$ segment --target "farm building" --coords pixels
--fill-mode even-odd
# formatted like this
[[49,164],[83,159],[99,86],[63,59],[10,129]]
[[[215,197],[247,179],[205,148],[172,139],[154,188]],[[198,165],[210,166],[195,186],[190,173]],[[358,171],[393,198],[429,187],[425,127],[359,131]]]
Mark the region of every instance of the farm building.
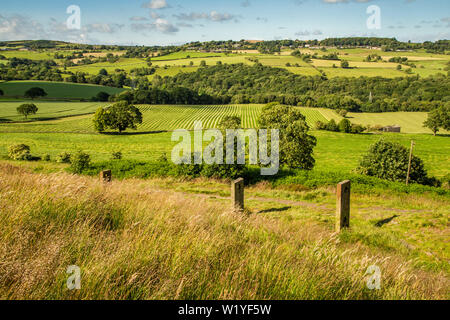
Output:
[[401,126],[397,125],[392,125],[394,126],[387,126],[382,128],[382,131],[385,132],[391,132],[400,133],[401,131]]

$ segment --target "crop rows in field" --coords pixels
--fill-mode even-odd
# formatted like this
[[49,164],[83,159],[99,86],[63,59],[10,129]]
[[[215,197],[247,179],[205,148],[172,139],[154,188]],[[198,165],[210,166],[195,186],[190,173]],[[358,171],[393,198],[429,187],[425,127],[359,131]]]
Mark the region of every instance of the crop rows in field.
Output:
[[319,121],[323,122],[327,122],[327,119],[322,114],[320,110],[316,108],[303,108],[303,107],[300,109],[303,115],[305,115],[307,122],[310,127],[314,128],[316,123]]
[[263,106],[257,105],[240,105],[220,106],[139,106],[144,115],[144,123],[140,126],[140,130],[150,131],[184,129],[193,130],[195,121],[201,121],[203,128],[217,128],[223,118],[227,116],[239,116],[242,120],[242,126],[245,128],[253,128],[257,126],[257,119]]
[[[224,105],[202,106],[184,106],[162,105],[140,105],[139,108],[143,115],[143,123],[138,126],[138,132],[171,131],[178,129],[182,129],[193,130],[195,121],[201,121],[204,129],[217,128],[224,117],[229,116],[237,116],[241,118],[243,128],[256,128],[258,125],[257,120],[263,107],[262,105]],[[36,121],[31,123],[15,124],[4,124],[0,125],[0,132],[49,132],[62,133],[66,132],[81,133],[95,133],[92,121],[92,115],[85,116],[79,116],[49,121]],[[321,121],[325,122],[327,118],[323,116],[319,109],[307,108],[301,108],[302,113],[306,116],[307,122],[312,129],[317,121]],[[52,114],[58,113],[56,110],[51,110]],[[83,106],[84,107],[94,108],[96,106]],[[79,114],[72,110],[74,115]],[[73,109],[74,105],[68,109]]]

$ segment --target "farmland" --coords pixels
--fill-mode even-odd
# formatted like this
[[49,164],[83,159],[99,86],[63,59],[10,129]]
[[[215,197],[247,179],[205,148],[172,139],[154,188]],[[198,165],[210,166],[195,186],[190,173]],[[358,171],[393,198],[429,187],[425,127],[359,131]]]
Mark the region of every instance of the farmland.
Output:
[[[212,106],[138,105],[144,117],[144,123],[138,128],[138,132],[161,131],[170,131],[182,128],[192,130],[194,121],[202,121],[204,128],[215,128],[225,116],[239,116],[242,120],[242,127],[247,128],[256,128],[257,120],[263,105],[248,105],[218,105]],[[99,106],[105,105],[105,103],[47,102],[38,101],[36,104],[40,110],[37,115],[28,117],[32,122],[21,125],[5,124],[0,128],[0,132],[58,132],[95,133],[92,122],[92,115],[85,115],[94,113]],[[427,119],[427,114],[423,112],[396,112],[394,113],[349,113],[348,118],[352,123],[372,126],[379,125],[384,126],[397,124],[401,126],[403,133],[432,133],[429,129],[423,127],[423,122]],[[333,119],[337,122],[344,119],[331,109],[300,107],[301,112],[305,115],[308,125],[313,129],[317,121],[327,122]],[[0,118],[3,122],[24,120],[17,114],[16,108],[25,101],[0,102]],[[36,120],[54,120],[43,122],[33,122]],[[74,120],[69,116],[77,116]]]
[[29,89],[35,87],[40,87],[48,94],[47,99],[63,100],[72,99],[89,99],[93,97],[98,93],[102,91],[111,94],[116,94],[124,90],[122,89],[101,86],[56,82],[34,81],[12,81],[0,83],[0,89],[4,91],[5,97],[23,97],[25,92]]
[[[3,209],[0,227],[0,258],[5,262],[0,267],[0,299],[341,299],[449,299],[449,191],[446,183],[449,177],[450,132],[441,129],[436,137],[423,124],[429,111],[448,102],[446,75],[450,55],[415,51],[392,52],[370,49],[303,48],[301,53],[313,56],[310,60],[291,55],[292,50],[284,48],[280,53],[261,53],[256,50],[175,50],[157,56],[155,47],[139,56],[141,47],[91,50],[17,50],[5,52],[5,58],[55,61],[50,67],[63,77],[74,77],[83,84],[29,80],[0,82],[0,89],[5,93],[0,99],[0,205]],[[230,176],[207,178],[195,175],[196,166],[175,166],[169,159],[177,142],[172,141],[172,131],[180,129],[194,130],[194,121],[201,121],[204,129],[217,128],[226,116],[239,116],[243,128],[259,128],[258,120],[266,103],[263,99],[280,102],[277,98],[281,97],[304,115],[317,144],[313,149],[314,169],[308,170],[282,165],[278,175],[271,177],[259,176],[259,168],[249,165],[241,176],[245,178],[245,213],[230,209]],[[371,146],[381,139],[408,147],[415,141],[414,155],[423,160],[424,168],[436,184],[405,184],[404,180],[392,181],[362,174],[356,169]],[[141,111],[144,121],[134,130],[108,130],[98,133],[94,127],[93,116],[97,109],[126,99]],[[346,117],[351,123],[372,126],[401,125],[402,133],[365,132],[358,134],[315,130],[316,122],[343,121],[342,111],[413,110],[409,112],[347,112]],[[351,228],[335,233],[336,183],[351,179]],[[66,266],[76,263],[83,269],[83,289],[73,293],[65,289]],[[365,273],[369,265],[379,265],[383,271],[383,287],[379,290],[366,290]],[[13,161],[8,148],[18,144],[29,146],[33,157]],[[88,154],[90,159],[82,171],[73,171],[74,158],[80,150]],[[30,87],[42,87],[49,95],[31,101],[22,96]],[[17,107],[34,102],[39,111],[26,117],[18,114]],[[406,73],[408,66],[389,62],[390,57],[406,57],[417,66]],[[112,169],[113,182],[105,184],[98,179],[99,170]],[[125,94],[110,97],[112,102],[94,102],[98,93],[118,94],[127,90]],[[335,52],[340,59],[349,61],[349,68],[340,68],[340,61],[321,58]],[[75,66],[63,58],[54,59],[55,53],[70,56],[76,53]],[[380,54],[382,61],[366,62],[368,54]],[[110,110],[102,124],[110,125],[115,114]],[[64,164],[57,160],[61,153],[72,154]],[[171,83],[169,78],[184,72],[179,83]],[[132,112],[122,109],[116,114],[125,119]],[[118,54],[110,62],[104,59],[108,53]],[[123,88],[107,87],[85,83],[101,83]],[[92,53],[94,63],[82,61]],[[171,174],[180,168],[191,173]],[[422,77],[438,75],[426,83]],[[277,96],[269,91],[278,85]],[[386,89],[399,85],[392,93]],[[206,80],[198,82],[190,76]]]
[[[262,64],[267,66],[284,68],[293,73],[307,76],[318,75],[320,71],[330,78],[345,76],[352,77],[369,76],[379,76],[391,78],[415,75],[425,77],[440,73],[445,74],[447,64],[450,60],[450,55],[428,53],[424,51],[394,52],[383,52],[379,50],[358,48],[354,49],[330,49],[326,52],[316,49],[302,49],[302,53],[320,56],[324,54],[336,53],[340,59],[349,61],[351,68],[341,69],[339,61],[325,60],[313,57],[309,64],[299,58],[290,56],[291,51],[284,51],[280,54],[262,54],[243,50],[238,53],[204,52],[188,50],[180,51],[161,56],[151,57],[152,65],[157,68],[156,73],[148,78],[153,78],[156,74],[161,76],[172,75],[181,72],[194,72],[202,60],[209,66],[214,65],[219,62],[231,64],[242,63],[251,65],[255,59]],[[143,58],[128,58],[122,57],[124,51],[104,51],[121,56],[116,63],[103,62],[66,68],[59,67],[61,71],[84,72],[91,74],[97,74],[102,68],[111,73],[115,73],[117,69],[124,70],[128,72],[132,69],[146,67],[147,63]],[[31,50],[23,51],[7,51],[0,53],[7,58],[15,57],[36,60],[54,60],[60,65],[62,60],[54,59],[54,53],[68,55],[74,52],[61,50],[47,51],[35,51]],[[391,57],[407,57],[409,61],[415,64],[417,68],[412,68],[411,74],[404,73],[408,66],[403,66],[403,70],[397,70],[398,63],[387,62]],[[366,57],[373,54],[380,55],[383,62],[364,62]],[[92,56],[100,56],[99,52],[93,52]],[[83,56],[90,56],[88,52]]]

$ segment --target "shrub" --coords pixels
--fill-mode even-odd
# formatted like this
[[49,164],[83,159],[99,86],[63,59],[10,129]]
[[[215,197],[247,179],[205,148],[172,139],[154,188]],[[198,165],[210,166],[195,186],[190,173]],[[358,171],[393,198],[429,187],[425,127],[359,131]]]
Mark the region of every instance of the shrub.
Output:
[[[381,139],[370,147],[368,153],[363,157],[357,170],[358,172],[362,174],[392,181],[402,182],[406,181],[410,152],[406,147],[394,142],[389,142]],[[428,178],[423,162],[420,158],[413,156],[411,165],[410,180],[411,183],[417,183],[427,185],[435,185],[435,179]]]
[[326,130],[327,128],[327,124],[321,121],[317,121],[315,126],[316,130]]
[[338,132],[339,131],[339,127],[335,121],[334,119],[331,119],[326,126],[326,130],[334,132]]
[[82,172],[90,167],[90,155],[84,152],[80,151],[78,151],[78,152],[71,156],[70,158],[71,166],[70,168],[72,172],[79,174],[83,173]]
[[364,131],[368,129],[367,128],[359,124],[352,124],[351,129],[351,133],[356,134],[360,134],[364,132]]
[[43,161],[47,161],[47,162],[51,161],[51,156],[49,154],[45,154],[42,158]]
[[352,128],[352,126],[351,122],[347,119],[344,119],[340,121],[339,126],[339,131],[343,133],[350,133]]
[[121,160],[123,157],[123,155],[121,151],[113,151],[111,157],[112,160]]
[[450,174],[448,174],[442,178],[441,179],[442,186],[445,188],[450,189]]
[[337,110],[337,113],[341,116],[345,118],[346,118],[346,117],[348,113],[348,111],[344,109],[341,109]]
[[343,69],[349,68],[349,62],[344,60],[342,61],[341,62],[341,68],[345,68]]
[[375,125],[371,126],[369,125],[367,129],[370,132],[378,132],[382,131],[383,127],[382,125]]
[[32,160],[32,157],[30,153],[30,147],[27,145],[23,144],[20,144],[16,145],[11,145],[8,149],[8,155],[11,159],[15,160],[19,160],[26,161]]
[[61,152],[56,158],[56,162],[59,163],[70,163],[71,158],[71,154],[66,152]]

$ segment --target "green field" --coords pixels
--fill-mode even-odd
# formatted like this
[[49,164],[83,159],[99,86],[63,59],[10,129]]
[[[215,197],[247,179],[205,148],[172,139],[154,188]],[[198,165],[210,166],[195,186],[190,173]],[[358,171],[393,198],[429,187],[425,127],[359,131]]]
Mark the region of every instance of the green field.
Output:
[[[412,75],[417,74],[424,77],[441,73],[446,74],[445,67],[450,59],[449,55],[427,53],[422,50],[407,52],[383,52],[379,50],[357,48],[359,49],[328,49],[326,53],[316,49],[300,49],[302,53],[316,54],[320,56],[334,52],[338,54],[339,58],[349,61],[351,69],[340,69],[340,61],[313,59],[310,64],[296,57],[290,56],[291,51],[287,50],[281,54],[239,53],[228,54],[212,52],[186,51],[175,52],[168,55],[151,58],[153,65],[160,67],[155,74],[172,76],[180,72],[190,72],[196,69],[185,68],[192,62],[196,68],[200,65],[200,61],[204,60],[207,65],[214,65],[218,62],[233,64],[239,63],[254,64],[248,58],[257,59],[262,65],[284,68],[296,74],[308,76],[320,74],[316,68],[322,71],[329,77],[343,77],[378,76],[390,78],[409,76],[404,72],[410,67],[403,65],[400,71],[396,69],[398,64],[386,62],[392,57],[408,57],[409,61],[415,63],[417,67],[412,69]],[[135,58],[122,58],[114,63],[107,62],[71,67],[66,70],[74,72],[85,72],[91,74],[97,74],[101,69],[105,69],[110,73],[115,73],[117,68],[128,72],[132,69],[148,66],[145,59]],[[8,58],[15,57],[36,60],[52,60],[55,53],[67,55],[73,53],[69,51],[58,51],[54,50],[44,51],[17,51],[5,51],[1,53]],[[363,62],[370,53],[380,55],[384,62]],[[338,68],[332,68],[334,63]],[[113,50],[113,54],[119,54]],[[287,66],[288,62],[292,66]]]
[[372,125],[370,126],[379,125],[385,126],[392,125],[400,125],[402,128],[402,132],[409,133],[431,133],[431,130],[423,127],[423,123],[427,118],[427,113],[423,112],[386,112],[384,113],[348,113],[347,117],[353,122],[365,125]]
[[39,87],[45,90],[48,95],[44,99],[89,99],[95,96],[100,92],[106,92],[110,94],[116,94],[123,91],[124,89],[93,85],[57,82],[35,81],[11,81],[9,82],[4,82],[0,83],[0,87],[6,97],[23,97],[25,92],[32,87]]
[[[122,150],[126,159],[147,160],[155,160],[165,152],[169,155],[175,143],[171,142],[171,132],[139,134],[109,135],[72,133],[71,123],[61,119],[61,124],[67,123],[65,131],[52,133],[6,132],[0,133],[0,155],[6,157],[8,145],[23,143],[31,146],[33,154],[41,155],[49,154],[53,157],[64,151],[74,152],[78,150],[83,150],[91,154],[94,161],[108,160],[113,150]],[[356,168],[361,157],[367,150],[369,146],[383,137],[400,143],[408,148],[412,139],[416,142],[415,154],[423,159],[426,167],[431,174],[438,177],[442,177],[450,173],[448,163],[450,151],[450,142],[447,137],[418,134],[387,134],[381,135],[375,134],[355,135],[317,131],[312,131],[319,141],[315,149],[316,169],[321,170],[344,172],[350,173]],[[53,130],[50,124],[47,131]]]
[[[91,114],[95,112],[98,107],[106,104],[107,103],[95,102],[52,102],[46,101],[44,102],[38,101],[33,102],[39,109],[37,115],[31,115],[28,117],[28,121],[33,121],[54,120],[60,118]],[[16,110],[19,105],[26,103],[30,103],[30,101],[18,101],[0,102],[0,122],[23,121],[23,116],[18,114]]]
[[[253,128],[257,126],[257,119],[262,109],[263,105],[231,105],[197,106],[142,105],[138,106],[143,114],[144,122],[138,127],[138,132],[161,131],[170,131],[182,128],[192,130],[194,121],[202,121],[204,128],[216,128],[222,119],[226,116],[241,116],[243,128]],[[0,132],[62,132],[85,133],[95,133],[92,121],[92,115],[98,107],[106,103],[46,102],[35,101],[39,109],[38,113],[29,117],[29,122],[18,125],[5,123],[0,127]],[[423,127],[423,122],[427,119],[427,114],[422,112],[396,112],[394,113],[348,113],[348,119],[354,123],[373,126],[378,125],[384,126],[396,124],[402,126],[402,133],[432,133],[429,129]],[[314,129],[317,121],[326,122],[332,119],[338,122],[344,119],[333,110],[321,108],[308,108],[300,107],[301,112],[305,115],[308,125]],[[23,121],[23,117],[17,114],[16,108],[25,101],[6,101],[0,103],[0,122]],[[44,122],[38,120],[50,120]],[[440,133],[447,133],[445,130]]]
[[[264,105],[233,105],[199,106],[140,105],[139,108],[143,114],[144,122],[138,127],[138,132],[161,131],[170,131],[182,128],[191,130],[195,121],[202,121],[203,128],[216,128],[225,116],[239,116],[242,120],[242,127],[247,128],[257,128],[257,119]],[[91,115],[85,115],[93,112],[104,103],[93,103],[35,102],[39,109],[38,113],[29,117],[30,122],[19,124],[12,124],[4,123],[0,128],[0,132],[56,132],[95,133]],[[316,108],[300,108],[312,129],[318,120],[324,122],[333,118],[337,120],[339,116],[334,112],[326,109]],[[3,122],[12,121],[20,121],[24,118],[16,113],[16,108],[24,101],[16,101],[12,102],[0,102],[0,118]],[[35,120],[50,120],[44,122]]]

